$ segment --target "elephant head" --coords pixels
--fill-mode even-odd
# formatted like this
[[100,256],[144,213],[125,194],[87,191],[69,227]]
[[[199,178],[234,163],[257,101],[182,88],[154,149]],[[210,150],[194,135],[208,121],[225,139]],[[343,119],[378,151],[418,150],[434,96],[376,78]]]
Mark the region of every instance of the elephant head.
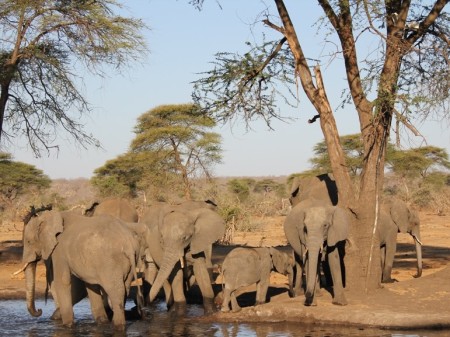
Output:
[[53,211],[48,211],[38,216],[31,219],[24,227],[23,244],[23,259],[26,283],[26,294],[27,308],[31,315],[37,317],[42,314],[42,309],[36,310],[35,305],[35,289],[36,267],[37,262],[41,259],[45,260],[49,260],[53,251],[58,243],[57,238],[58,234],[63,233],[63,217],[59,212]]
[[323,202],[309,199],[298,204],[287,217],[284,226],[286,235],[295,252],[303,257],[306,250],[307,261],[306,272],[306,290],[305,294],[306,298],[305,304],[310,306],[313,300],[318,272],[319,256],[321,253],[325,255],[324,246],[331,247],[336,246],[339,242],[347,239],[348,235],[348,221],[347,216],[344,210],[336,206],[323,205]]
[[203,208],[192,210],[188,210],[177,207],[166,207],[159,213],[158,230],[159,242],[162,247],[162,257],[158,273],[150,292],[150,301],[153,301],[163,284],[168,278],[174,269],[176,264],[180,259],[184,258],[187,251],[193,256],[197,254],[202,253],[206,250],[224,234],[225,226],[223,219],[215,212],[207,208]]
[[271,256],[274,269],[279,273],[288,276],[289,290],[289,296],[294,297],[293,283],[294,281],[294,271],[295,261],[293,256],[286,253],[282,252],[275,248],[271,247],[270,246],[269,251]]
[[420,237],[420,220],[417,212],[411,209],[402,201],[398,199],[394,199],[386,205],[391,218],[398,228],[398,232],[402,233],[406,233],[410,234],[413,238],[415,242],[416,253],[417,257],[417,273],[414,277],[420,277],[422,273],[422,243]]

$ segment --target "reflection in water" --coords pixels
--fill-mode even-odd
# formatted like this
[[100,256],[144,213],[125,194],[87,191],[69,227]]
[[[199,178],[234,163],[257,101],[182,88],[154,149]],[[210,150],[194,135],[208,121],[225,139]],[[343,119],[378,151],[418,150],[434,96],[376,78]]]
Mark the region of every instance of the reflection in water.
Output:
[[[54,306],[51,300],[46,304],[41,300],[36,301],[37,308],[43,308],[43,315],[38,318],[31,317],[28,313],[24,300],[16,300],[0,301],[0,336],[5,337],[16,336],[39,337],[49,336],[60,337],[72,337],[85,336],[89,337],[130,336],[163,337],[175,336],[192,337],[196,336],[217,337],[272,337],[283,336],[316,337],[426,337],[440,337],[449,336],[449,331],[406,331],[390,332],[381,330],[348,328],[325,327],[314,325],[305,325],[287,322],[279,323],[254,323],[250,324],[224,323],[203,323],[191,319],[203,315],[203,308],[198,305],[191,305],[169,312],[165,311],[165,303],[157,303],[150,310],[150,316],[144,320],[128,321],[126,332],[117,332],[112,329],[112,324],[98,325],[92,319],[88,300],[85,299],[74,307],[74,311],[76,323],[74,327],[70,329],[50,319]],[[131,302],[127,302],[127,310],[135,305]]]

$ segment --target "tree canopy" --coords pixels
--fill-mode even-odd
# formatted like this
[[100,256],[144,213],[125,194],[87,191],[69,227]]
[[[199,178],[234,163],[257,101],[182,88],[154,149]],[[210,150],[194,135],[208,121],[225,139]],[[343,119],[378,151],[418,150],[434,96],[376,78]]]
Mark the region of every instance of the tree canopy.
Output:
[[[385,156],[394,116],[399,120],[408,121],[413,113],[438,113],[442,116],[448,116],[450,88],[449,66],[450,16],[444,10],[449,0],[401,1],[318,0],[318,4],[324,13],[323,17],[317,19],[323,41],[328,42],[333,50],[322,59],[308,58],[304,37],[312,32],[297,31],[291,19],[293,15],[305,16],[307,11],[295,13],[287,8],[283,0],[273,0],[274,7],[267,6],[260,22],[280,36],[277,40],[269,42],[264,40],[258,45],[249,44],[249,51],[243,55],[217,53],[213,69],[204,73],[202,78],[196,81],[193,95],[194,101],[201,105],[205,112],[226,120],[242,115],[247,122],[259,117],[268,120],[273,117],[281,119],[280,109],[274,109],[279,98],[277,85],[298,83],[318,114],[310,122],[319,121],[330,160],[331,167],[338,189],[340,206],[345,207],[353,215],[350,236],[361,248],[346,256],[349,261],[348,281],[351,286],[368,289],[378,288],[380,271],[374,235],[377,224],[377,212],[384,181]],[[322,66],[342,58],[347,84],[345,104],[351,104],[359,121],[363,150],[359,189],[357,194],[351,181],[345,153],[341,144],[333,108],[328,98],[326,87],[322,74]],[[203,0],[193,1],[197,6],[202,6]],[[299,5],[300,10],[307,6],[306,2]]]
[[100,146],[93,135],[86,133],[80,117],[92,109],[78,86],[83,79],[79,70],[83,69],[103,77],[105,66],[119,71],[146,52],[146,44],[139,32],[146,26],[139,20],[115,14],[123,9],[119,1],[111,0],[83,1],[16,0],[0,2],[0,27],[2,31],[2,42],[0,48],[0,141],[11,140],[15,137],[25,137],[35,155],[39,156],[42,149],[49,150],[58,146],[55,142],[56,137],[62,131],[78,144]]
[[32,165],[20,162],[13,161],[12,155],[5,153],[0,153],[0,198],[3,202],[10,203],[20,195],[31,192],[33,189],[37,190],[49,188],[51,182],[50,178],[43,173],[43,171],[38,169]]
[[190,200],[192,192],[191,182],[194,178],[205,176],[209,179],[211,178],[213,166],[221,161],[221,138],[219,134],[209,131],[217,125],[212,118],[204,116],[198,106],[194,104],[180,104],[178,105],[164,105],[156,107],[141,115],[138,119],[134,130],[136,137],[132,140],[129,151],[123,155],[106,163],[103,167],[96,170],[93,182],[98,186],[109,181],[108,185],[111,185],[111,178],[123,185],[127,186],[132,190],[145,190],[152,188],[164,189],[168,186],[182,186],[184,197]]

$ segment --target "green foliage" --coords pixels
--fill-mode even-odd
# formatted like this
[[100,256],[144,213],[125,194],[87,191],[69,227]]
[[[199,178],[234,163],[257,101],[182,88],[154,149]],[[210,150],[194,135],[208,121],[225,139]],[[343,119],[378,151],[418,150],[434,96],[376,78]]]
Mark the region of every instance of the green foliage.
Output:
[[140,32],[145,26],[142,21],[117,14],[123,12],[121,3],[115,0],[73,1],[23,0],[25,1],[0,1],[0,26],[2,33],[2,43],[0,49],[0,80],[2,96],[7,98],[0,103],[0,116],[4,117],[4,127],[7,133],[0,129],[0,136],[25,135],[33,151],[39,156],[41,147],[47,150],[55,146],[52,141],[61,130],[82,146],[90,145],[99,146],[98,142],[92,135],[85,132],[84,127],[79,121],[79,117],[92,109],[77,87],[81,77],[80,66],[96,75],[104,76],[106,68],[120,71],[146,53],[146,43]]
[[[297,105],[297,95],[292,89],[295,83],[294,60],[284,38],[282,41],[274,41],[264,42],[260,45],[253,45],[249,42],[245,42],[249,49],[244,55],[222,52],[215,54],[214,69],[204,73],[205,77],[194,82],[194,91],[193,95],[194,102],[200,104],[211,114],[221,121],[232,119],[234,115],[241,114],[246,122],[261,116],[269,126],[271,117],[281,118],[275,97],[278,95],[282,97],[283,101],[293,106]],[[270,59],[271,63],[267,66],[268,55],[273,55]]]
[[129,196],[130,192],[129,187],[120,182],[117,177],[111,176],[106,176],[102,177],[93,177],[91,181],[93,185],[97,188],[101,197],[109,197],[113,196],[118,197],[125,197]]
[[115,159],[109,161],[103,166],[95,170],[92,182],[98,187],[102,184],[97,180],[105,178],[109,181],[112,176],[121,187],[127,187],[130,195],[136,195],[137,191],[146,191],[155,199],[167,199],[167,191],[173,195],[179,193],[188,197],[192,192],[192,180],[203,175],[210,179],[212,166],[221,161],[221,135],[208,131],[216,125],[214,120],[202,114],[198,107],[193,104],[182,104],[178,105],[161,105],[139,116],[135,129],[136,137],[132,140],[129,151]]
[[0,153],[0,198],[8,203],[10,203],[19,196],[27,193],[36,192],[49,188],[51,182],[50,178],[43,173],[43,171],[36,168],[32,165],[20,162],[13,161],[11,155],[6,153]]
[[[351,176],[356,176],[360,174],[363,167],[364,147],[360,134],[352,134],[339,137],[340,143],[344,152],[345,157],[345,161]],[[313,152],[315,156],[310,159],[313,169],[311,172],[315,175],[332,172],[331,165],[326,144],[325,141],[321,141],[313,147]],[[393,145],[388,142],[387,159],[393,150]]]
[[418,177],[425,178],[434,171],[450,169],[450,163],[448,160],[448,155],[445,149],[432,146],[426,146],[424,147],[414,148],[402,151],[398,150],[393,152],[391,156],[387,160],[392,171],[401,176],[409,178],[416,178]]
[[276,182],[272,179],[262,179],[264,180],[259,180],[255,182],[254,186],[253,191],[257,193],[265,193],[263,194],[274,192],[277,196],[282,197],[286,195],[286,189],[284,184],[281,184]]
[[242,202],[243,202],[249,197],[251,188],[255,184],[255,180],[250,178],[234,178],[236,179],[232,179],[227,182],[228,190],[232,193],[237,196],[238,199]]

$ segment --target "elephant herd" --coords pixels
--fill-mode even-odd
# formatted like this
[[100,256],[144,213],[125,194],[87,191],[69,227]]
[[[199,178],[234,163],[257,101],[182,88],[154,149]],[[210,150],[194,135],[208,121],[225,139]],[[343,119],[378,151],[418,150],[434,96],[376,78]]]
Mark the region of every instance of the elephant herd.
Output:
[[[175,205],[156,203],[149,206],[139,218],[135,208],[125,199],[110,199],[92,207],[83,215],[70,211],[47,211],[35,216],[24,226],[23,241],[23,260],[26,285],[26,303],[31,316],[41,316],[42,310],[35,307],[36,262],[43,259],[47,272],[47,289],[51,290],[56,308],[51,318],[62,320],[64,325],[71,326],[74,322],[73,305],[88,296],[94,321],[101,323],[112,321],[117,330],[125,329],[125,301],[134,280],[144,279],[143,286],[138,286],[135,298],[138,312],[142,317],[145,306],[154,300],[160,291],[164,291],[167,306],[186,303],[186,290],[196,282],[200,290],[206,315],[215,310],[212,280],[212,245],[224,235],[225,222],[217,211],[217,205],[210,201],[188,201]],[[337,189],[331,175],[323,175],[308,180],[295,180],[291,192],[292,209],[285,219],[284,226],[286,237],[293,251],[293,255],[272,247],[241,247],[233,249],[225,258],[221,266],[223,297],[221,312],[240,310],[236,297],[236,289],[256,283],[256,304],[265,303],[271,270],[288,276],[290,297],[305,293],[305,305],[316,305],[316,294],[320,287],[320,264],[333,287],[333,304],[347,305],[344,293],[345,273],[343,269],[343,253],[348,235],[349,220],[345,210],[337,206]],[[422,273],[422,260],[418,215],[399,201],[394,201],[381,211],[379,231],[382,269],[382,282],[392,282],[391,271],[395,253],[397,232],[409,232],[416,241],[418,268],[417,277]]]

